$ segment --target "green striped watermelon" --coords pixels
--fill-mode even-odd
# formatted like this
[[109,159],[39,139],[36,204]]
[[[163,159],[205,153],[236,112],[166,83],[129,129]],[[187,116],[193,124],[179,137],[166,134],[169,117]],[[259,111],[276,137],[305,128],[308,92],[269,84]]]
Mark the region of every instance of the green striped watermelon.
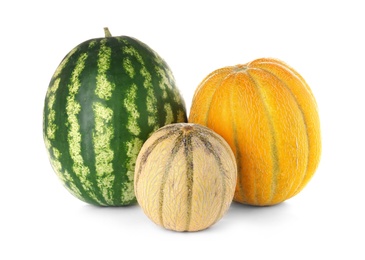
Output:
[[167,124],[187,121],[185,103],[176,85],[171,71],[165,61],[155,52],[145,44],[136,39],[126,36],[112,37],[106,27],[104,38],[91,39],[80,44],[70,51],[62,61],[56,70],[50,82],[45,100],[43,118],[43,132],[44,140],[52,167],[65,187],[76,197],[90,204],[108,206],[117,206],[128,205],[136,202],[133,185],[134,181],[134,169],[137,156],[144,142],[154,131]]

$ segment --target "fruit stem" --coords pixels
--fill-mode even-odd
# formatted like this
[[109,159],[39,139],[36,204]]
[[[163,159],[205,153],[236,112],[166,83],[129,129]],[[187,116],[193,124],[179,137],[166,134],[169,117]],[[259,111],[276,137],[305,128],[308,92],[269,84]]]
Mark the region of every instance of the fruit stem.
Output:
[[104,27],[104,28],[105,37],[112,37],[112,36],[108,28],[109,27]]
[[186,124],[182,127],[182,131],[185,133],[183,134],[186,134],[194,129],[192,125],[190,124]]

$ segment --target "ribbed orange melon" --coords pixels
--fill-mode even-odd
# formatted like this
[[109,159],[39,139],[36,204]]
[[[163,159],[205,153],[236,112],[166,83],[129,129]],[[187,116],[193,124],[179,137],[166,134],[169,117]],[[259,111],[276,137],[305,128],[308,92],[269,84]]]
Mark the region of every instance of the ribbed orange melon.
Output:
[[301,75],[282,61],[274,59],[262,58],[246,64],[222,68],[214,71],[203,80],[196,90],[193,99],[188,122],[205,125],[219,134],[228,142],[236,157],[238,172],[238,178],[235,192],[234,200],[244,204],[259,205],[273,205],[284,201],[299,193],[307,184],[315,172],[320,161],[321,149],[320,122],[315,98],[310,88]]
[[227,211],[233,199],[237,177],[237,168],[234,155],[230,147],[224,139],[206,127],[194,124],[179,123],[165,126],[156,131],[143,145],[136,162],[134,185],[137,201],[147,216],[158,225],[170,230],[179,231],[198,231],[208,228],[222,218]]

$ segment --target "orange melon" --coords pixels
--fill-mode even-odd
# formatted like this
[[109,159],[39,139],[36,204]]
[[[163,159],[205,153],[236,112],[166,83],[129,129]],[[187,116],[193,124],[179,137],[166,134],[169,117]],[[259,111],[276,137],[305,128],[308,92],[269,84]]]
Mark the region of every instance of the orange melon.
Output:
[[193,99],[188,122],[207,126],[223,137],[231,147],[236,157],[238,172],[238,178],[234,196],[234,200],[241,203],[260,206],[277,204],[286,200],[299,193],[311,179],[319,164],[321,152],[321,146],[320,123],[316,100],[310,88],[302,76],[292,68],[283,62],[276,59],[262,58],[243,65],[225,67],[214,71],[207,76],[196,89]]

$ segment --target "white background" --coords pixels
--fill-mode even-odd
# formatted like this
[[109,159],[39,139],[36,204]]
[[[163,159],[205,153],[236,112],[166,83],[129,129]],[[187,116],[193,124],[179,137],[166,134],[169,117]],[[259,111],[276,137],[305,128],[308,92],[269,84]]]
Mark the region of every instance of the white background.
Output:
[[[362,1],[229,1],[97,1],[2,1],[0,5],[0,79],[1,84],[0,109],[0,148],[1,152],[0,177],[0,259],[136,259],[211,259],[333,259],[365,259],[365,223],[364,203],[365,195],[365,129],[364,125],[365,99],[365,39],[365,9]],[[260,208],[233,204],[221,221],[205,231],[190,233],[180,233],[165,230],[157,226],[146,217],[138,205],[118,208],[104,208],[89,206],[70,195],[53,173],[46,154],[42,136],[42,114],[44,98],[51,76],[61,60],[73,47],[86,40],[103,36],[104,26],[109,27],[112,34],[133,36],[146,43],[163,57],[172,69],[189,111],[192,97],[196,87],[209,72],[221,67],[243,63],[262,57],[272,57],[281,59],[296,69],[310,85],[319,105],[323,140],[323,153],[320,165],[313,179],[299,195],[277,206]]]

